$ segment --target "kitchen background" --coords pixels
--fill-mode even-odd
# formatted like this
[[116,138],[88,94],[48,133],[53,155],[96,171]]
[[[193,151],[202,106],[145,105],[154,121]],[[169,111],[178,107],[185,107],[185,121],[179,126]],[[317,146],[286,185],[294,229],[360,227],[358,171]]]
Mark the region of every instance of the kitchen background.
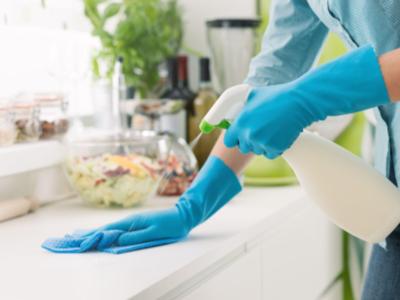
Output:
[[[11,99],[22,93],[63,91],[68,102],[68,116],[73,117],[89,117],[94,113],[98,114],[99,106],[104,112],[104,94],[109,97],[110,87],[107,82],[105,91],[102,81],[93,79],[91,61],[94,52],[101,47],[97,37],[91,36],[92,26],[84,13],[84,2],[80,0],[19,0],[15,1],[1,1],[0,6],[0,34],[2,41],[2,46],[0,52],[0,81],[4,83],[0,92],[0,98]],[[206,21],[215,18],[230,18],[234,17],[247,18],[255,18],[260,4],[254,1],[237,0],[233,1],[223,0],[215,2],[210,0],[202,1],[183,0],[179,2],[181,7],[184,23],[184,33],[181,53],[189,56],[188,64],[190,86],[193,91],[197,91],[199,86],[199,56],[208,56],[210,51],[206,35]],[[16,189],[20,180],[15,180],[7,177],[0,180],[0,185],[4,186],[3,191],[3,197],[13,196],[16,190],[28,193],[31,189],[31,184],[26,184]],[[64,182],[60,178],[61,182],[51,184],[55,190],[50,192],[47,184],[43,189],[38,187],[40,195],[44,190],[46,195],[59,194],[59,186],[64,191]],[[30,174],[14,174],[20,179]],[[216,86],[216,76],[211,76]],[[8,174],[17,173],[10,170]],[[7,172],[3,167],[4,176]],[[54,176],[49,175],[54,182]],[[5,162],[6,155],[2,155]]]
[[[92,27],[87,17],[83,14],[84,6],[82,0],[16,0],[12,1],[0,1],[0,36],[2,41],[0,51],[0,82],[2,82],[0,97],[9,97],[21,92],[63,90],[66,94],[69,102],[68,115],[72,117],[80,116],[84,118],[96,112],[99,85],[93,78],[91,67],[91,58],[95,48],[99,48],[99,41],[91,35]],[[54,154],[62,151],[58,143],[49,143],[45,151],[49,151],[48,161],[41,165],[40,158],[34,163],[27,159],[26,155],[34,155],[34,150],[25,151],[21,147],[1,149],[0,162],[0,190],[2,190],[2,200],[28,194],[32,194],[43,202],[54,200],[54,196],[67,197],[73,193],[70,189],[60,171],[60,167],[51,165],[62,158]],[[199,1],[181,0],[184,22],[183,53],[189,56],[189,76],[191,89],[196,92],[199,87],[199,71],[198,56],[210,56],[210,49],[206,36],[206,21],[215,18],[256,18],[266,14],[266,9],[268,1],[262,2],[243,0],[205,0]],[[335,36],[331,36],[325,49],[321,57],[322,62],[344,52],[344,47]],[[370,135],[357,132],[357,138],[364,137],[363,143],[369,145],[363,147],[364,156],[370,158]],[[359,282],[359,274],[353,275],[354,294],[358,292]],[[24,172],[18,167],[26,162]],[[343,263],[343,256],[337,259],[338,264]],[[217,86],[216,77],[212,75],[214,86]],[[331,239],[337,240],[338,236],[336,231]],[[358,116],[355,127],[362,123]],[[360,152],[360,146],[355,146],[355,152]],[[343,268],[350,268],[347,261]],[[336,253],[340,249],[330,249]],[[358,252],[359,247],[351,251]],[[37,170],[37,165],[42,166]],[[345,251],[344,255],[350,254]],[[346,121],[346,126],[350,124]]]
[[[2,91],[3,96],[14,93],[24,86],[26,90],[35,89],[49,89],[49,84],[56,88],[62,83],[74,91],[74,97],[71,97],[70,110],[72,114],[88,114],[92,112],[93,104],[90,89],[91,80],[90,75],[90,56],[97,42],[90,34],[91,28],[90,23],[83,13],[83,0],[17,0],[15,1],[1,1],[0,6],[0,33],[3,40],[0,59],[1,70],[0,75],[1,82],[5,82]],[[184,14],[185,27],[183,45],[202,54],[208,54],[209,50],[206,39],[206,20],[225,17],[255,18],[257,5],[255,1],[239,0],[199,1],[183,0],[181,3]],[[198,63],[192,58],[190,68],[191,87],[196,91],[198,84]]]

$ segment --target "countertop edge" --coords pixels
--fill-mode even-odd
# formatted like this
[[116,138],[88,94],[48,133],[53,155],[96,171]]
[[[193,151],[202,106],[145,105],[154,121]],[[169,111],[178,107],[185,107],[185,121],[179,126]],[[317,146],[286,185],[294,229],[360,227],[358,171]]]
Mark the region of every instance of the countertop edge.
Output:
[[130,296],[129,300],[156,299],[169,300],[185,295],[197,286],[209,276],[218,272],[235,261],[237,259],[244,255],[268,237],[272,237],[279,229],[282,222],[294,217],[305,209],[304,204],[304,195],[292,200],[283,208],[272,215],[266,217],[260,222],[243,231],[221,244],[211,253],[207,253],[203,255],[184,267],[180,269],[135,295]]

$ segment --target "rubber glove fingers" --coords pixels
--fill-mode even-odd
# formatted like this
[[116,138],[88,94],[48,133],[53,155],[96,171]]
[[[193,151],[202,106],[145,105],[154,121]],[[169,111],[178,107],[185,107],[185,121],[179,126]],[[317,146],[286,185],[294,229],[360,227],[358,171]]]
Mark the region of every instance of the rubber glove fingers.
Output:
[[244,142],[238,145],[238,147],[240,152],[245,155],[246,155],[253,151],[252,150],[251,147],[246,143]]
[[228,130],[226,130],[224,137],[224,142],[225,146],[229,148],[233,148],[239,145],[238,134],[232,129],[233,123]]

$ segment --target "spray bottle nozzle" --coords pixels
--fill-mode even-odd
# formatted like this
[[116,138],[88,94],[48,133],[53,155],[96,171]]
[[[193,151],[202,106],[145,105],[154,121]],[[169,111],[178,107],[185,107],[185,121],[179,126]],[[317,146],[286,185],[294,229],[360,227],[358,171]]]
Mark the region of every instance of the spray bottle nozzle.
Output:
[[213,125],[204,120],[202,120],[199,126],[200,131],[205,134],[211,133],[214,129],[218,128],[223,129],[227,129],[230,127],[230,123],[228,120],[224,119],[219,123],[215,125]]

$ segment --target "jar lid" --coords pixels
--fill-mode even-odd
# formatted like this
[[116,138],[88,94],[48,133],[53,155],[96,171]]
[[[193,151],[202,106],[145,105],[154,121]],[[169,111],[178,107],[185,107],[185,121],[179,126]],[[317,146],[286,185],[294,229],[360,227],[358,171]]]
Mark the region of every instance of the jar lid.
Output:
[[208,28],[256,28],[260,25],[261,21],[260,19],[253,19],[233,18],[227,18],[225,19],[220,19],[208,20],[206,23]]

